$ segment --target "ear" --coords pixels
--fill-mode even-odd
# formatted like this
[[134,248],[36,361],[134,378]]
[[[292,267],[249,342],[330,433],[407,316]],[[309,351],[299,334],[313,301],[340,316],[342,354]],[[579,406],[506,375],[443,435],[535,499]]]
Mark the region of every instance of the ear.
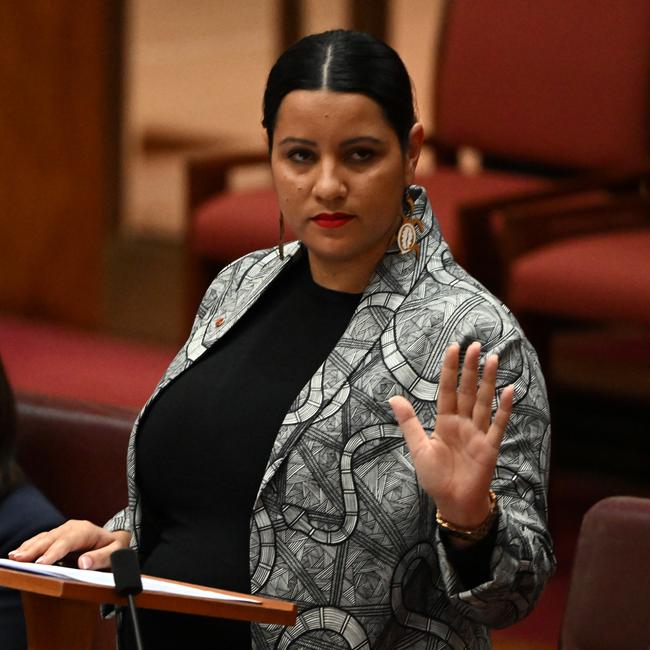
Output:
[[422,123],[418,122],[414,124],[409,133],[408,146],[405,157],[405,180],[407,185],[412,183],[419,158],[422,149],[424,137],[424,129]]

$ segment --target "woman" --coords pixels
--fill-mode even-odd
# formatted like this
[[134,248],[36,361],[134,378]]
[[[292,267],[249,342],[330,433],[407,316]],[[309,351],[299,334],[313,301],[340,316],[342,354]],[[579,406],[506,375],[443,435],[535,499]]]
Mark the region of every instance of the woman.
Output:
[[213,643],[228,648],[284,648],[485,648],[490,646],[488,627],[509,625],[530,611],[555,565],[545,519],[550,417],[536,356],[509,312],[455,263],[439,231],[424,189],[411,185],[423,139],[422,126],[415,120],[409,76],[395,51],[368,35],[338,30],[307,37],[285,52],[270,72],[264,99],[264,117],[283,230],[285,220],[300,241],[248,255],[225,268],[207,291],[188,340],[171,365],[134,428],[128,459],[130,502],[104,529],[74,521],[20,546],[13,558],[51,563],[72,550],[81,550],[80,567],[103,568],[112,551],[131,542],[138,548],[145,573],[291,599],[299,605],[298,623],[291,628],[179,619],[153,614],[145,616],[145,640],[156,637],[156,647]]
[[[63,522],[63,517],[35,487],[28,482],[14,458],[16,431],[15,399],[1,360],[0,361],[0,557],[6,557],[7,553],[27,539],[38,533],[59,525]],[[3,650],[25,650],[27,646],[25,625],[19,591],[0,587],[0,632],[1,646]]]

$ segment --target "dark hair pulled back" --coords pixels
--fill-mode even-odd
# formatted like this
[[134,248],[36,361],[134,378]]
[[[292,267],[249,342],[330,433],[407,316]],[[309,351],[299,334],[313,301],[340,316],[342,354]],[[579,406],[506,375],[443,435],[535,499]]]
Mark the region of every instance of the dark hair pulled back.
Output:
[[415,115],[410,77],[400,57],[390,46],[367,33],[344,30],[334,30],[307,36],[286,50],[278,59],[269,73],[264,97],[262,126],[267,130],[270,151],[273,144],[273,135],[279,109],[285,96],[295,90],[326,90],[345,93],[360,93],[374,100],[381,108],[388,122],[396,133],[403,151],[407,148],[410,129],[415,122]]

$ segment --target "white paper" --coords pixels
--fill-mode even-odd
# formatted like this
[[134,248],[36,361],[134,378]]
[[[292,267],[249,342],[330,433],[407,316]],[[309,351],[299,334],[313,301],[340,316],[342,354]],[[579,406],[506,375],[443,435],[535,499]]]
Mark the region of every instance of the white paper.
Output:
[[[114,579],[112,573],[63,567],[52,565],[47,565],[21,562],[0,558],[0,567],[47,576],[72,580],[102,586],[115,587]],[[236,596],[214,592],[203,588],[178,584],[142,576],[143,591],[198,597],[221,601],[230,601],[261,604],[260,600],[253,597],[241,596]]]

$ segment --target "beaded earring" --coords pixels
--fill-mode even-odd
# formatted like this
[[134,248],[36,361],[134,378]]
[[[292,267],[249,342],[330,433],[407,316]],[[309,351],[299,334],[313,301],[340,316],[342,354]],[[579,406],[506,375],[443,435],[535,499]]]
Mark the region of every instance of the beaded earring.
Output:
[[424,230],[424,224],[420,219],[412,217],[414,206],[414,201],[407,188],[404,197],[404,202],[406,205],[406,210],[404,211],[402,223],[397,234],[397,243],[401,254],[405,254],[415,250],[417,260],[419,258],[420,246],[417,242],[417,227],[421,234]]

